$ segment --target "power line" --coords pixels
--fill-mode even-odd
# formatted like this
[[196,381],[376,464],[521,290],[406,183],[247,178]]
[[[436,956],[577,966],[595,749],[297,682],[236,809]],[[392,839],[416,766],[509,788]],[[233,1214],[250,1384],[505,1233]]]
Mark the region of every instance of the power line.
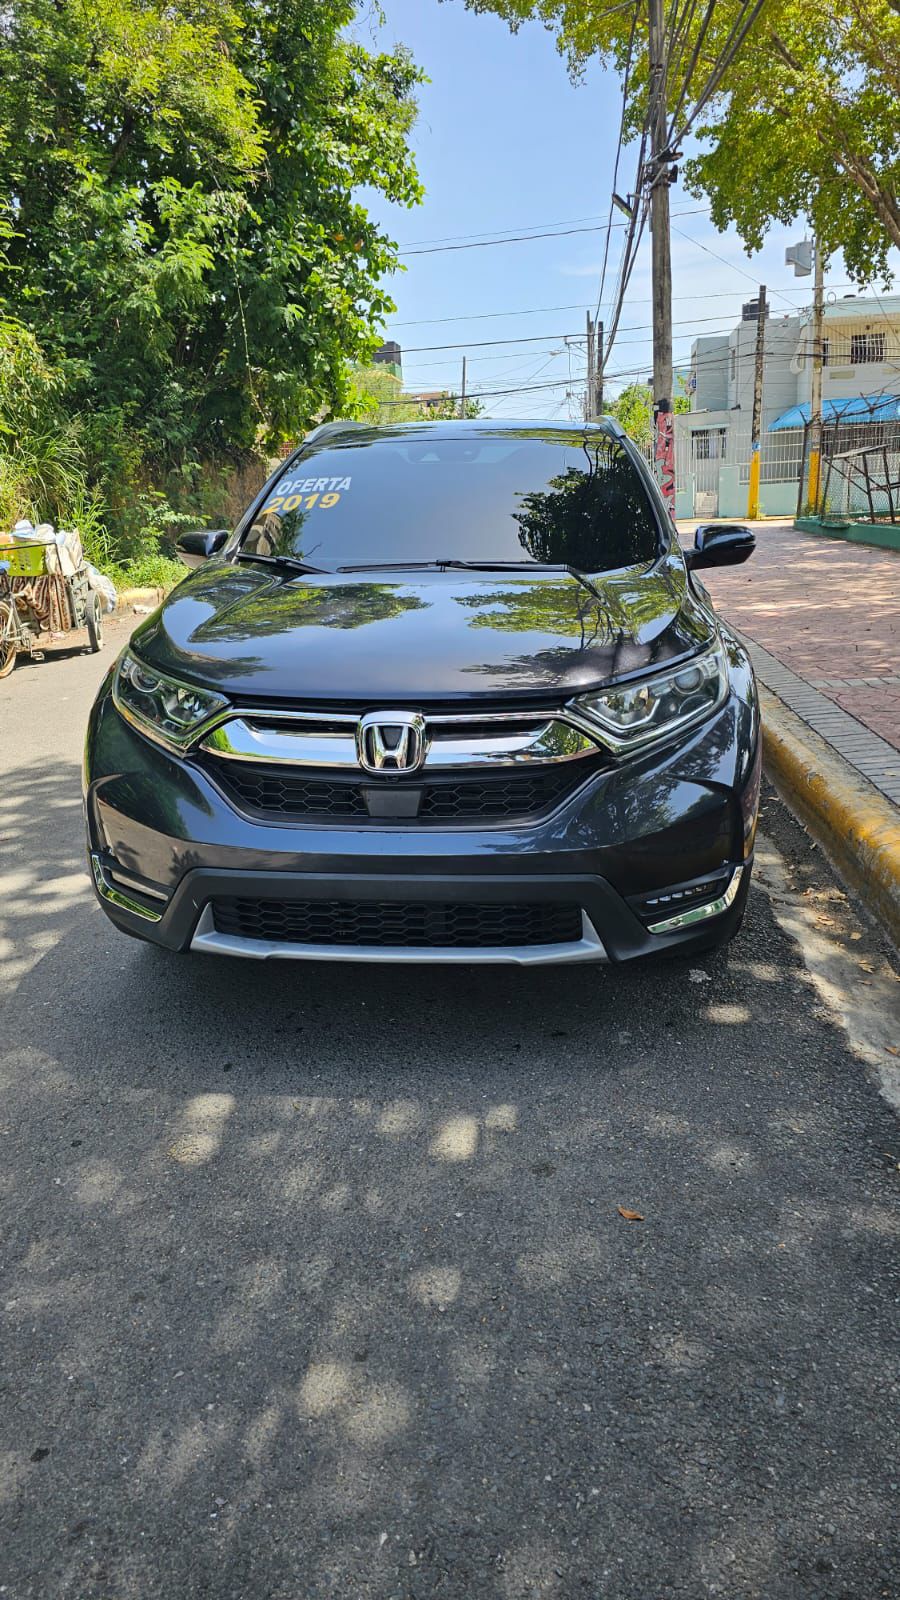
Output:
[[[486,239],[477,242],[443,245],[420,249],[408,249],[397,252],[401,256],[410,256],[466,250],[522,242],[530,242],[547,238],[569,236],[603,231],[603,224],[590,226],[568,228]],[[703,206],[688,209],[674,214],[682,216],[698,214],[708,214],[709,207]],[[625,223],[620,224],[614,223],[610,226],[617,228],[630,226]]]
[[488,346],[535,343],[536,342],[557,342],[570,338],[584,337],[584,335],[560,333],[546,333],[538,336],[509,337],[501,339],[473,341],[462,341],[431,346],[415,347],[405,347],[402,352],[403,355],[421,352],[465,349],[475,349]]
[[[469,391],[469,399],[483,399],[505,397],[523,393],[542,392],[571,386],[571,378],[567,377],[492,389],[477,389]],[[646,373],[648,363],[644,362],[639,365],[605,374],[610,382],[624,378],[634,378]],[[721,362],[722,352],[714,352],[698,358],[692,365],[692,370],[697,371],[709,365]],[[410,404],[410,395],[395,400],[381,401],[381,406],[390,407]],[[764,356],[774,356],[782,353],[775,348],[766,348]]]
[[593,213],[573,219],[564,219],[533,224],[514,225],[504,229],[495,228],[461,235],[442,236],[405,242],[397,247],[402,251],[412,248],[467,241],[478,241],[509,233],[517,233],[539,228],[556,229],[596,221],[602,218],[603,213]]
[[686,137],[700,113],[716,91],[723,77],[757,18],[766,0],[755,0],[752,5],[749,0],[745,0],[725,45],[717,58],[702,90],[678,135],[680,140]]
[[672,29],[670,48],[668,75],[671,81],[676,79],[679,72],[684,51],[690,32],[698,0],[688,0]]
[[[671,118],[667,135],[667,144],[671,148],[673,140],[673,132],[676,121],[688,92],[700,53],[715,7],[715,0],[708,0],[707,6],[701,21],[676,105]],[[685,29],[685,43],[687,36],[687,29]]]
[[622,105],[611,187],[611,196],[607,223],[598,299],[595,314],[596,321],[599,317],[605,283],[613,219],[614,198],[617,190],[618,174],[622,148],[634,43],[637,24],[637,9],[632,18],[623,78],[622,97]]
[[[694,238],[672,224],[672,230],[688,242],[695,245],[718,261],[749,280],[754,286],[758,287],[757,279],[750,273],[716,252],[703,242]],[[781,291],[772,290],[771,292],[787,303],[792,311],[798,309],[789,303]]]
[[[433,326],[453,323],[550,313],[560,311],[574,310],[585,311],[584,301],[562,305],[497,311],[467,313],[441,317],[399,321],[390,323],[390,329],[421,326]],[[708,292],[699,291],[689,295],[673,296],[673,302],[678,302],[727,298],[736,298],[741,291],[736,290]],[[783,297],[790,294],[803,296],[809,293],[807,287],[790,284],[778,291]],[[849,282],[831,286],[830,292],[857,287]],[[803,308],[793,307],[791,309],[798,310]]]
[[[685,327],[686,333],[675,335],[680,343],[694,338],[696,329],[705,328],[705,332],[698,336],[709,338],[720,336],[724,337],[736,330],[734,322],[722,326],[720,317],[713,316],[708,318],[687,318],[673,323],[673,328]],[[618,339],[619,344],[644,344],[650,342],[646,336],[652,329],[652,323],[626,325],[620,332],[641,334],[645,337],[634,339]],[[417,347],[418,352],[477,349],[480,345],[462,343],[431,347]],[[434,370],[442,366],[456,365],[451,360],[443,362],[411,363],[407,370]],[[519,358],[515,352],[505,355],[476,356],[471,358],[471,364],[480,361],[497,361]],[[584,333],[562,336],[568,349],[585,345]],[[483,345],[540,342],[530,340],[482,341]],[[889,320],[886,310],[879,301],[879,306],[888,327],[893,331],[898,331],[898,325]],[[559,339],[551,335],[543,336],[552,343],[557,343]],[[719,358],[715,352],[708,352],[707,355],[711,361]],[[720,324],[712,329],[707,325],[711,322]],[[561,355],[565,352],[560,349],[550,354]],[[799,314],[805,308],[797,308]]]

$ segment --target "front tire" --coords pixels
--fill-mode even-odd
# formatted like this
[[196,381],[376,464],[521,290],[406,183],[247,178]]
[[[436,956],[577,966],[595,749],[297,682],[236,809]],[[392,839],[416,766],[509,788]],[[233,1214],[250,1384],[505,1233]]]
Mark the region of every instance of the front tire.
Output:
[[87,607],[86,624],[89,640],[90,653],[96,653],[100,651],[103,645],[103,635],[102,610],[100,598],[95,592],[91,591]]

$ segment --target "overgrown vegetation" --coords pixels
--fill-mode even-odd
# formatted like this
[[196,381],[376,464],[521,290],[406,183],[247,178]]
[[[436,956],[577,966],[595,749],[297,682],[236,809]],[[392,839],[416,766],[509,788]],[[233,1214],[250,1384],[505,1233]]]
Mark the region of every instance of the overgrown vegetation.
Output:
[[0,474],[0,521],[23,517],[77,527],[97,564],[149,573],[182,523],[227,522],[231,479],[320,417],[345,413],[357,402],[351,370],[370,360],[391,302],[380,287],[397,254],[355,196],[363,182],[404,205],[414,205],[421,192],[407,142],[419,74],[404,50],[373,55],[351,36],[357,0],[299,0],[275,8],[261,0],[206,0],[199,6],[173,8],[160,0],[81,0],[76,8],[46,0],[19,0],[0,25]]

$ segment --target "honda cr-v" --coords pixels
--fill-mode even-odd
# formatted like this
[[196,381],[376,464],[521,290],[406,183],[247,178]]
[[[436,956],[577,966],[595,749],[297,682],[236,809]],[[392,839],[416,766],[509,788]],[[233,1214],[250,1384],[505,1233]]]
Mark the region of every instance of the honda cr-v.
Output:
[[477,421],[378,426],[337,423],[316,428],[270,480],[234,531],[188,534],[180,542],[195,569],[136,631],[103,684],[90,717],[84,774],[88,847],[98,900],[119,929],[164,947],[253,957],[527,963],[611,961],[726,942],[738,928],[747,898],[758,803],[761,736],[753,674],[744,648],[715,615],[697,569],[747,559],[754,537],[743,527],[704,527],[684,554],[648,466],[617,425]]

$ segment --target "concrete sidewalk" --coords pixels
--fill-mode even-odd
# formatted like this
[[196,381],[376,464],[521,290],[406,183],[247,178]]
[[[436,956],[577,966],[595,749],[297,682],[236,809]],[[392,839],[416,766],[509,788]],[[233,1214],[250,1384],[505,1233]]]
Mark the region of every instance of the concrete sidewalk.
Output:
[[[757,551],[746,565],[702,574],[717,607],[749,642],[760,681],[895,805],[900,805],[900,553],[801,534],[788,523],[756,523]],[[679,524],[683,543],[690,544],[696,522]]]
[[[900,944],[900,554],[866,546],[842,544],[803,533],[784,523],[757,523],[757,552],[745,566],[702,574],[716,605],[747,642],[760,683],[766,765],[777,786],[896,941]],[[679,524],[683,544],[691,544],[695,523]]]

